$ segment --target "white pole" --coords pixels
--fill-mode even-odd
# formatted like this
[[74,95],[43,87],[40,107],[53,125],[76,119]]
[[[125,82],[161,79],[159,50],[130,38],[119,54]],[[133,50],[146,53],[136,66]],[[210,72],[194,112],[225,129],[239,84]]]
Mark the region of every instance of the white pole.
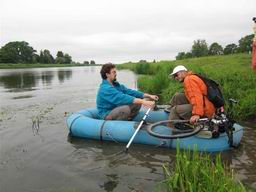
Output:
[[131,144],[137,133],[141,127],[143,123],[146,119],[148,115],[149,111],[150,113],[151,108],[149,108],[143,118],[138,127],[134,133],[130,140],[126,146],[126,153],[128,151],[129,147]]

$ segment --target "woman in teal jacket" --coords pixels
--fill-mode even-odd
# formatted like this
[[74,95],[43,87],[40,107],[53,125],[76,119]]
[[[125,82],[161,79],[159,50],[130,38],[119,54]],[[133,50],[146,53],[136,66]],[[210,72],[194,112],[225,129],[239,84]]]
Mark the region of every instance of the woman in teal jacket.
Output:
[[[158,95],[153,95],[135,90],[130,89],[121,84],[116,81],[116,70],[114,64],[109,63],[102,66],[100,73],[102,78],[102,82],[98,90],[96,102],[99,115],[102,119],[109,120],[129,120],[133,118],[137,114],[140,109],[141,105],[142,105],[148,108],[153,108],[156,102],[153,102],[158,100]],[[148,97],[150,100],[143,99]]]

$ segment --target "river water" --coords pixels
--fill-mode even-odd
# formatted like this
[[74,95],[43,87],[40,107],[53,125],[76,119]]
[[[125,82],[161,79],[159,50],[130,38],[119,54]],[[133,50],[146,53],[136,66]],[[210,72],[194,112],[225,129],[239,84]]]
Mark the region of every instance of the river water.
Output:
[[[87,107],[95,107],[95,98],[98,86],[101,82],[100,67],[76,67],[72,68],[46,68],[24,69],[0,69],[0,192],[33,192],[94,191],[131,191],[135,192],[153,191],[158,182],[164,179],[162,164],[175,161],[175,150],[133,144],[128,154],[117,154],[125,148],[126,143],[104,142],[74,138],[70,137],[65,121],[67,115]],[[245,126],[245,131],[241,146],[237,149],[222,153],[222,157],[235,171],[235,176],[245,184],[256,190],[256,130]],[[136,75],[130,71],[118,71],[117,79],[128,87],[136,89]],[[39,126],[31,126],[39,120]]]

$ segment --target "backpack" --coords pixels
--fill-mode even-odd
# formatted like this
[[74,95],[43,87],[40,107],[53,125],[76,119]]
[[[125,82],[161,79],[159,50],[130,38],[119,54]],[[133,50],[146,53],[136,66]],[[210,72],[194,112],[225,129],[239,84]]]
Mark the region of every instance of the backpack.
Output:
[[221,91],[219,87],[219,84],[213,80],[199,74],[193,74],[199,77],[205,84],[207,88],[207,95],[205,95],[209,100],[209,101],[213,103],[213,105],[217,108],[223,107],[224,105],[224,99]]

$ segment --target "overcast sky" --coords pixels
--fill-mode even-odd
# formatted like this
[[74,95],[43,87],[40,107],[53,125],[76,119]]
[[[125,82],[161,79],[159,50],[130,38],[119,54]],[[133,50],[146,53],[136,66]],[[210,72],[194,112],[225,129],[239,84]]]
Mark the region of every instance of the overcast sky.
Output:
[[205,39],[209,46],[212,42],[217,42],[224,47],[230,43],[234,43],[238,44],[238,40],[242,37],[253,33],[252,27],[253,27],[252,17],[256,16],[256,0],[141,0],[0,0],[0,48],[10,41],[26,41],[35,49],[39,52],[43,49],[48,49],[55,58],[57,51],[62,51],[71,55],[73,60],[80,62],[94,60],[98,63],[102,63],[111,62],[116,63],[132,61],[138,61],[142,59],[150,61],[154,60],[173,60],[178,53],[182,51],[190,51],[193,41],[199,39]]

